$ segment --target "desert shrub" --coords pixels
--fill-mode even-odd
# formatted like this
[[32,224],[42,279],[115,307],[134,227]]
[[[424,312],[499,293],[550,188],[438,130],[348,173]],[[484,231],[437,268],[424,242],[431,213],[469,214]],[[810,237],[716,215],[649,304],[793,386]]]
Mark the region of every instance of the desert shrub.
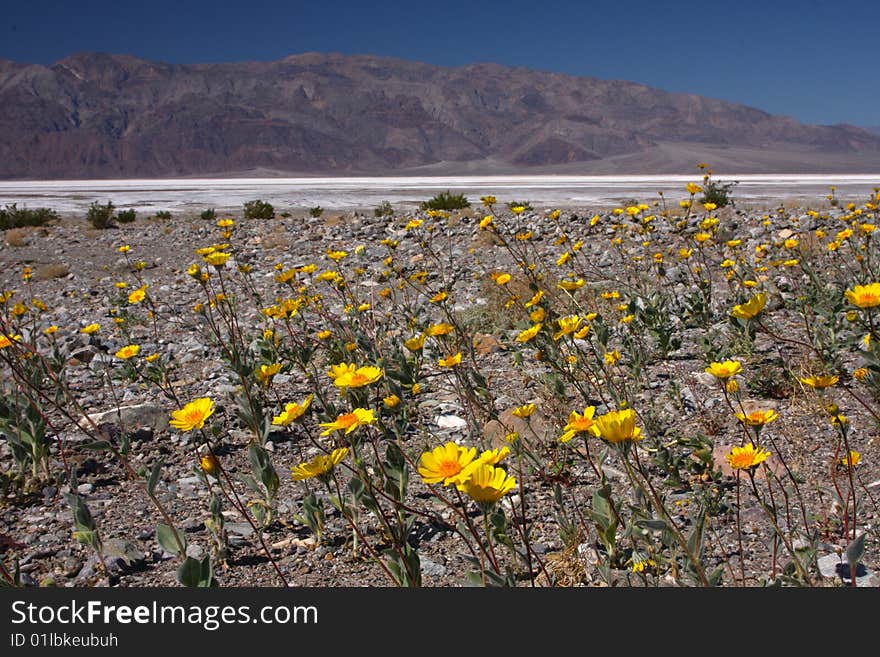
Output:
[[63,263],[48,263],[50,264],[41,265],[36,269],[35,276],[37,280],[44,281],[66,277],[70,272],[68,266]]
[[393,216],[394,212],[393,208],[390,202],[384,199],[374,210],[374,217],[388,217]]
[[17,209],[17,204],[13,203],[0,210],[0,230],[4,230],[12,228],[18,228],[26,226],[40,226],[50,221],[57,220],[59,217],[56,212],[48,208],[39,208],[31,209],[27,208]]
[[704,181],[703,188],[703,196],[700,200],[700,203],[713,203],[719,208],[734,204],[731,195],[732,188],[738,183],[734,182],[722,182],[709,179]]
[[202,211],[200,215],[200,219],[207,221],[213,221],[216,217],[216,212],[214,208],[209,208]]
[[113,222],[113,212],[115,207],[112,201],[108,201],[106,205],[102,205],[96,201],[90,205],[86,215],[87,219],[92,226],[97,229],[105,229],[110,227]]
[[319,218],[323,214],[324,210],[321,206],[316,206],[309,209],[309,216],[315,218]]
[[273,219],[275,214],[274,208],[270,203],[257,199],[245,203],[243,207],[244,215],[244,219]]
[[154,215],[156,219],[169,220],[173,217],[170,211],[162,210],[158,211]]
[[28,231],[23,228],[11,228],[6,231],[5,236],[5,243],[11,247],[24,247],[28,242]]
[[116,215],[115,219],[120,223],[131,223],[135,221],[137,214],[136,210],[132,209],[128,209],[124,210],[120,210]]
[[442,192],[430,199],[421,203],[420,209],[425,210],[455,210],[470,207],[470,203],[466,197],[462,194],[453,194],[448,191]]

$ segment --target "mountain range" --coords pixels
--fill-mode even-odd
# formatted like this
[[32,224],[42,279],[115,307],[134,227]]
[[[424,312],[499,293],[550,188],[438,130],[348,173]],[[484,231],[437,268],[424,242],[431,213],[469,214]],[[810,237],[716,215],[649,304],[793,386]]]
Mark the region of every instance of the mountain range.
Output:
[[631,82],[580,77],[486,63],[451,68],[376,56],[305,53],[272,62],[168,64],[118,54],[78,53],[47,66],[0,60],[0,179],[40,179],[217,176],[546,173],[589,174],[695,173],[698,162],[708,162],[715,170],[734,173],[819,172],[873,173],[880,170],[880,134],[850,125],[815,126],[734,103],[689,94],[673,93]]

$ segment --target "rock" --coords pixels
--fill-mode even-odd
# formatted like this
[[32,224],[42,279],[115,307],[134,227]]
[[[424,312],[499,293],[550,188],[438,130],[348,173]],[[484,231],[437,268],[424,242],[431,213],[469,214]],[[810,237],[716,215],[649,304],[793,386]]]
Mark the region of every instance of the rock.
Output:
[[442,577],[448,573],[448,569],[444,566],[433,561],[423,556],[420,560],[420,568],[422,575],[433,577]]
[[77,490],[78,494],[83,495],[87,495],[91,493],[94,488],[93,484],[89,483],[84,483],[77,486]]
[[[841,583],[847,586],[851,586],[851,570],[849,565],[845,558],[835,553],[831,553],[822,557],[818,558],[817,563],[820,573],[825,577],[831,579],[839,579]],[[856,568],[856,587],[868,587],[873,586],[874,577],[873,573],[866,568],[864,564],[859,563]]]
[[435,424],[442,429],[452,429],[452,430],[465,428],[467,425],[467,421],[462,418],[455,415],[437,415],[434,419]]
[[170,416],[169,412],[152,403],[141,403],[121,406],[117,409],[111,409],[95,413],[88,414],[88,419],[96,425],[109,424],[129,429],[146,426],[155,431],[167,429]]

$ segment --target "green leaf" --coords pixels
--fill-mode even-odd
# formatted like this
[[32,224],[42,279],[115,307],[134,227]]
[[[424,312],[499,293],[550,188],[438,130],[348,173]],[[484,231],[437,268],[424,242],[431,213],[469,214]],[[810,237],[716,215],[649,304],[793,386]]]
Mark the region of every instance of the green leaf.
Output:
[[148,480],[147,485],[147,489],[150,494],[153,493],[158,482],[160,473],[163,463],[163,459],[159,459],[153,467]]
[[199,561],[191,557],[187,557],[180,566],[177,571],[177,577],[179,582],[185,586],[192,587],[208,587],[212,585],[213,581],[213,574],[210,562],[210,558],[207,555],[203,560]]
[[99,440],[82,444],[81,447],[87,450],[100,451],[110,449],[111,445],[109,441],[103,440]]
[[[156,530],[157,539],[161,547],[168,551],[180,557],[184,556],[187,544],[186,539],[183,533],[175,530],[168,525],[158,522]],[[180,546],[175,538],[175,534],[179,538]]]
[[862,533],[847,546],[846,553],[847,561],[851,567],[857,566],[864,555],[865,551],[865,543],[866,533]]

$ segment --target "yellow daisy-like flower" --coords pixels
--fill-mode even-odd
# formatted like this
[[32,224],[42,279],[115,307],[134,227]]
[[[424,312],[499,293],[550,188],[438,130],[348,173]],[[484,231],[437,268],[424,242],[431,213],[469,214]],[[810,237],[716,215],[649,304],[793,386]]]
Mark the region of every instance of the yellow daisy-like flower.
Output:
[[596,418],[595,423],[596,429],[601,437],[609,442],[616,444],[627,441],[637,441],[642,440],[641,429],[635,425],[636,415],[632,409],[621,409],[623,410],[611,411]]
[[319,424],[327,429],[319,435],[325,436],[337,430],[342,431],[347,435],[354,431],[360,427],[378,422],[371,409],[356,408],[349,413],[339,415],[335,421],[326,423]]
[[140,351],[140,346],[136,344],[130,344],[119,349],[115,354],[116,357],[123,360],[127,360],[134,357],[138,355]]
[[213,251],[202,258],[207,264],[219,269],[223,267],[230,258],[231,254],[219,251]]
[[383,403],[385,407],[391,409],[396,408],[400,404],[401,400],[399,396],[395,394],[392,394],[383,398]]
[[462,357],[461,351],[456,353],[456,354],[445,357],[438,360],[438,365],[442,367],[453,367],[461,363]]
[[15,342],[21,340],[21,335],[17,334],[6,334],[0,333],[0,349],[4,349],[10,346]]
[[725,456],[725,458],[731,467],[736,470],[750,470],[756,467],[766,460],[771,455],[770,452],[756,447],[751,442],[742,447],[733,447],[730,453]]
[[731,360],[720,362],[712,362],[704,371],[721,380],[725,380],[740,373],[742,370],[742,365],[739,361]]
[[213,454],[206,454],[200,458],[200,467],[206,474],[214,476],[219,469],[220,465],[219,461]]
[[559,340],[562,336],[567,335],[575,331],[581,326],[582,319],[579,315],[570,315],[560,318],[557,322],[559,330],[553,335],[553,340]]
[[136,304],[142,302],[146,297],[146,285],[133,291],[128,295],[128,304]]
[[620,360],[621,356],[619,350],[613,350],[605,353],[603,359],[605,364],[613,366]]
[[595,410],[595,406],[589,406],[584,409],[583,415],[575,411],[570,413],[568,422],[565,426],[563,435],[560,438],[560,442],[564,443],[568,442],[579,433],[587,432],[595,436],[599,435],[594,419]]
[[[483,451],[474,463],[478,462],[492,465],[496,465],[503,461],[506,457],[510,455],[510,448],[506,446],[502,446],[501,448],[492,449]],[[462,479],[466,479],[466,475],[462,475]]]
[[51,335],[58,331],[58,326],[56,325],[50,325],[50,326],[43,330],[43,333],[47,335]]
[[453,326],[447,323],[439,323],[441,324],[432,325],[425,329],[424,334],[431,337],[435,337],[449,334],[453,332],[454,328]]
[[502,274],[493,275],[493,279],[497,285],[504,285],[510,282],[511,278],[511,275],[507,273],[500,273]]
[[427,334],[423,333],[419,335],[406,340],[404,343],[404,345],[409,351],[414,352],[420,351],[424,346],[426,335]]
[[867,368],[861,367],[854,370],[852,374],[854,378],[863,383],[869,376],[869,372]]
[[845,298],[852,304],[860,308],[868,308],[880,305],[880,283],[871,283],[867,285],[857,285],[852,288],[845,291]]
[[762,312],[766,304],[766,293],[758,293],[743,304],[735,305],[731,313],[734,317],[741,319],[748,320],[752,319]]
[[695,183],[689,183],[686,185],[686,189],[689,194],[694,195],[700,191],[701,191],[702,187]]
[[227,228],[232,228],[235,224],[234,220],[230,218],[224,218],[226,219],[221,219],[217,221],[216,226],[220,228],[229,229]]
[[497,502],[504,496],[516,487],[516,481],[512,476],[508,476],[505,470],[482,462],[478,467],[470,469],[468,478],[457,484],[457,488],[465,493],[475,501],[481,504],[492,504]]
[[99,331],[101,325],[97,323],[92,323],[81,329],[80,332],[89,335],[91,335]]
[[778,413],[771,409],[766,410],[756,410],[746,414],[740,412],[735,414],[739,421],[749,426],[762,426],[771,422],[778,418]]
[[515,341],[520,343],[524,343],[529,341],[535,337],[540,331],[543,325],[542,323],[537,323],[527,329],[523,330],[516,336]]
[[839,377],[835,375],[822,375],[818,376],[812,376],[798,379],[803,384],[811,388],[818,389],[822,389],[833,386],[839,381]]
[[861,459],[860,452],[853,450],[849,450],[848,454],[842,457],[840,463],[844,466],[849,466],[853,467],[859,464]]
[[213,414],[215,409],[213,400],[208,397],[202,397],[194,400],[188,403],[181,409],[172,412],[172,418],[168,424],[181,431],[189,431],[202,428],[206,420]]
[[520,406],[512,410],[512,415],[522,418],[526,418],[531,416],[536,410],[536,405],[533,403],[529,403]]
[[353,388],[362,387],[376,382],[383,376],[384,372],[381,368],[373,366],[367,366],[357,367],[354,363],[348,364],[333,365],[327,374],[332,378],[335,386],[339,388]]
[[446,485],[456,482],[458,478],[468,465],[474,461],[476,454],[476,448],[464,448],[449,440],[445,445],[439,446],[428,452],[424,452],[421,456],[418,471],[426,484],[442,483]]
[[123,245],[119,247],[118,247],[117,251],[120,253],[125,253],[129,252],[131,248],[130,245]]
[[338,262],[342,259],[348,256],[347,252],[343,250],[336,250],[328,249],[326,252],[327,257],[335,262]]
[[430,300],[433,303],[440,303],[448,298],[448,292],[442,291],[434,295]]
[[557,287],[563,290],[568,291],[573,291],[579,289],[585,285],[585,281],[582,279],[578,279],[576,280],[563,280],[558,282]]
[[313,394],[309,394],[302,403],[289,403],[285,405],[284,411],[280,414],[273,417],[272,424],[286,427],[294,421],[303,416],[310,406],[314,396]]
[[298,481],[311,478],[326,476],[347,456],[349,449],[345,447],[334,449],[329,455],[319,455],[307,462],[302,463],[292,468],[291,471],[293,480]]
[[282,366],[279,362],[267,365],[263,364],[255,371],[255,375],[260,383],[265,386],[269,385],[275,375],[281,370]]

